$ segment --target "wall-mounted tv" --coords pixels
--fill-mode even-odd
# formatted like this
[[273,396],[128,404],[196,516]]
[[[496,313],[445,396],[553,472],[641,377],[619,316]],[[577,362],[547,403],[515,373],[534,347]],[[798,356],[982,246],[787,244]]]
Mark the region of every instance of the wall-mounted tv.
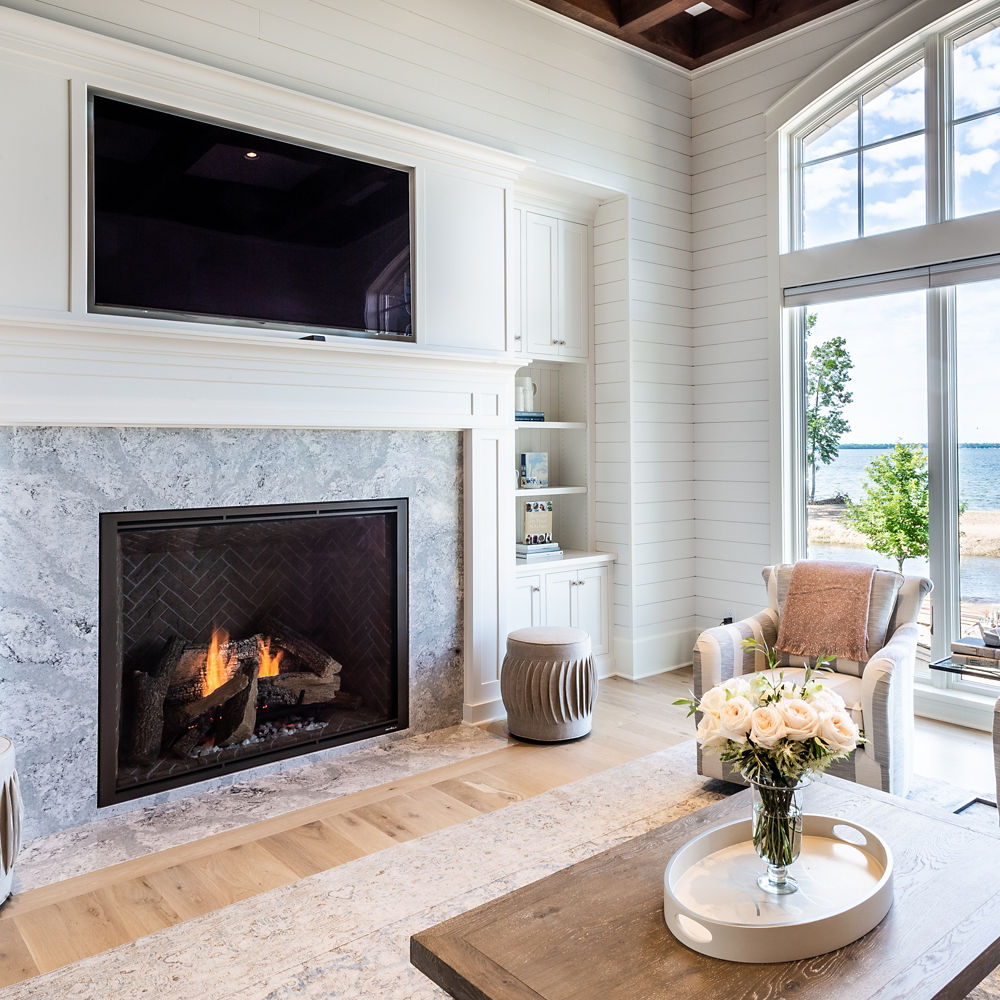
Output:
[[173,111],[96,93],[90,95],[90,311],[262,327],[402,339],[413,339],[411,283],[411,173],[406,169],[369,161]]

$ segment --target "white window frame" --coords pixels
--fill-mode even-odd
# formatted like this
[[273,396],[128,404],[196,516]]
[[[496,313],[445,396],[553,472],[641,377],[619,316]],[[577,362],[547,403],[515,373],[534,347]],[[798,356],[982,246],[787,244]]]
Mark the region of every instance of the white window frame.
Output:
[[[1000,16],[1000,0],[965,4],[957,11],[945,0],[919,0],[814,74],[767,113],[768,163],[777,181],[771,188],[775,305],[772,314],[779,341],[773,370],[781,389],[773,427],[780,455],[780,476],[774,493],[776,558],[788,560],[803,556],[806,546],[805,469],[801,458],[804,436],[804,309],[783,309],[786,290],[817,285],[798,297],[797,305],[816,298],[854,298],[904,287],[926,287],[928,438],[931,466],[931,574],[935,581],[932,660],[949,655],[951,639],[959,634],[960,582],[956,519],[958,484],[955,291],[946,273],[952,262],[983,257],[983,267],[961,271],[960,280],[994,277],[992,257],[1000,253],[1000,211],[954,219],[954,154],[951,83],[954,40]],[[811,130],[882,81],[922,58],[925,66],[925,149],[926,225],[803,250],[802,243],[801,141]],[[996,699],[997,686],[936,673],[922,677],[935,687]]]

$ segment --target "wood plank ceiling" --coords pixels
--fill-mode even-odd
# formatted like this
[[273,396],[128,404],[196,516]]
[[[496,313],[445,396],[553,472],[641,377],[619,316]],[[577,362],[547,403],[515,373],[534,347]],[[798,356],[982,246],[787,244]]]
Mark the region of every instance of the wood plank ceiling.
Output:
[[700,3],[696,0],[532,0],[538,5],[597,29],[689,69],[694,69],[819,17],[854,4],[861,0],[706,0]]

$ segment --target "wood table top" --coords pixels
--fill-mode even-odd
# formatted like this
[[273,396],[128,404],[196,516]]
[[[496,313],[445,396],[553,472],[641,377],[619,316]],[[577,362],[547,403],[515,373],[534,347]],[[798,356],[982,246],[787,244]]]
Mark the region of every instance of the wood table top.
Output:
[[709,958],[682,946],[667,929],[662,913],[664,868],[675,851],[709,827],[749,816],[749,790],[736,794],[411,937],[411,963],[458,1000],[681,1000],[781,998],[800,1000],[902,1000],[960,1000],[1000,962],[1000,845],[997,837],[967,828],[959,818],[829,776],[807,789],[806,812],[846,817],[877,832],[894,855],[894,903],[886,918],[866,936],[836,952],[783,964],[744,964]]

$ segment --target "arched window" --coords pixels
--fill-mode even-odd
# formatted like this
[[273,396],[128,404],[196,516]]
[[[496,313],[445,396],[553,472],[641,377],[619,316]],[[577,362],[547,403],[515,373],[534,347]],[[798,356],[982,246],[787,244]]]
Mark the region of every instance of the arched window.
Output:
[[[779,277],[783,293],[782,354],[783,545],[786,557],[853,558],[930,574],[935,584],[932,636],[930,607],[926,610],[923,637],[929,661],[943,660],[962,637],[979,636],[976,620],[1000,607],[1000,275],[1000,1],[966,5],[957,13],[938,0],[919,0],[896,19],[912,30],[898,38],[898,24],[881,28],[858,49],[868,52],[879,37],[888,39],[882,55],[845,71],[841,79],[792,115],[785,100],[772,138],[781,180]],[[912,31],[920,11],[945,14]],[[818,82],[834,79],[836,65],[815,74]]]

